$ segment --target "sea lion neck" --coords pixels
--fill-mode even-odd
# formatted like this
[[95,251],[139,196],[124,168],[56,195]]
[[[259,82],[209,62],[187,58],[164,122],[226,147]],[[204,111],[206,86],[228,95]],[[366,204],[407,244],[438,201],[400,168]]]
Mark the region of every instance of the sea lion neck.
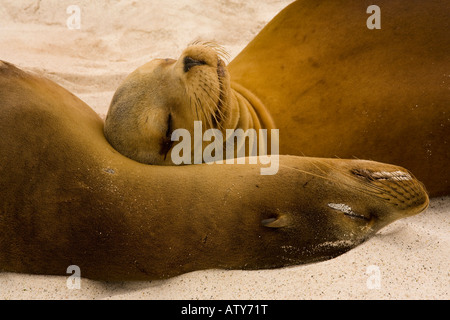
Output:
[[251,128],[256,130],[263,129],[275,129],[276,127],[274,122],[270,114],[260,99],[249,90],[235,82],[231,81],[231,91],[235,98],[236,107],[232,109],[239,110],[238,116],[234,124],[233,128],[240,128],[246,130]]

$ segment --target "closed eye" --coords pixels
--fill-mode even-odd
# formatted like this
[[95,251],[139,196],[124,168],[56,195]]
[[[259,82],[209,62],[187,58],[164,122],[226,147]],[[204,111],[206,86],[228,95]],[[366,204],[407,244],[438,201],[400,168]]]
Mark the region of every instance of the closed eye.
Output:
[[167,155],[171,148],[172,148],[174,141],[171,140],[171,136],[173,131],[172,121],[172,117],[169,113],[168,119],[167,128],[165,136],[161,138],[159,155],[164,155],[164,160],[166,160]]
[[166,135],[166,138],[170,139],[171,138],[172,130],[172,118],[171,114],[169,114],[168,119]]
[[192,59],[191,57],[186,56],[183,61],[184,65],[184,72],[188,72],[192,67],[200,65],[205,65],[206,63],[205,61]]

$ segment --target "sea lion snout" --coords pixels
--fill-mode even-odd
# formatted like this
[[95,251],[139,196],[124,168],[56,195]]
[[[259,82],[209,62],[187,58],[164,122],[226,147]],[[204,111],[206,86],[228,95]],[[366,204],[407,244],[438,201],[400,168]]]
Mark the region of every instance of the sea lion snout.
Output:
[[372,195],[386,205],[386,210],[377,210],[373,212],[376,218],[382,221],[389,223],[398,219],[418,214],[422,212],[428,207],[429,201],[428,195],[422,183],[415,178],[410,171],[403,168],[390,165],[375,163],[378,167],[366,168],[355,168],[350,171],[365,187],[367,193]]
[[[422,183],[414,177],[412,173],[406,169],[395,165],[366,160],[316,159],[309,160],[311,165],[307,171],[316,178],[307,181],[302,187],[307,189],[315,188],[316,190],[323,189],[323,184],[318,187],[312,182],[317,178],[327,180],[332,188],[329,192],[322,192],[324,196],[320,200],[321,206],[326,207],[330,217],[344,226],[348,225],[353,231],[355,226],[362,227],[361,231],[372,233],[397,220],[421,213],[428,207],[429,197]],[[320,192],[315,192],[319,196]]]

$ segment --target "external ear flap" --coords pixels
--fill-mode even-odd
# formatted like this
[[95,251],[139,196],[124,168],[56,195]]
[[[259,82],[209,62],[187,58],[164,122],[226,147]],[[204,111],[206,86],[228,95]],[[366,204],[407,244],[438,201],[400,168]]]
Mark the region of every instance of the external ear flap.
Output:
[[290,219],[288,215],[287,214],[283,214],[275,218],[265,219],[261,221],[261,224],[266,227],[273,228],[280,228],[288,226],[290,223]]

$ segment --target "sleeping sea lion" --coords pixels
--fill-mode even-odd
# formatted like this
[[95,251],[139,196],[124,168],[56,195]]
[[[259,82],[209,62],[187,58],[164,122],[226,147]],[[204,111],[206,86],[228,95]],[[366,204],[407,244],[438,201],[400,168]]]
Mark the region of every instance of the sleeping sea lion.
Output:
[[[292,3],[275,17],[246,47],[228,66],[231,79],[255,94],[271,114],[280,134],[280,154],[304,155],[308,156],[368,159],[400,165],[410,170],[426,187],[431,196],[450,194],[450,172],[447,168],[450,161],[450,50],[450,4],[448,0],[422,1],[383,0],[377,1],[346,0],[326,1],[304,0]],[[372,19],[367,8],[375,3],[380,9],[380,29],[368,29],[366,21]]]
[[[173,165],[172,157],[168,155],[174,145],[172,135],[176,129],[186,129],[194,139],[194,121],[202,121],[201,134],[208,129],[217,129],[223,137],[223,149],[226,155],[227,129],[241,129],[245,132],[249,129],[271,129],[276,128],[271,117],[262,104],[257,103],[258,99],[246,93],[244,88],[242,93],[239,86],[234,89],[224,61],[227,55],[223,48],[211,42],[194,42],[184,50],[178,60],[170,59],[156,59],[140,67],[129,75],[115,92],[105,120],[105,136],[114,148],[126,156],[142,163],[158,165]],[[239,146],[236,145],[233,159],[237,154]],[[205,141],[202,143],[202,150],[209,144]],[[250,147],[247,146],[245,155],[249,155]],[[192,160],[195,152],[192,147]],[[195,145],[193,139],[190,144]]]
[[134,71],[118,89],[111,104],[105,124],[105,133],[108,140],[119,152],[140,162],[155,164],[173,164],[168,154],[175,143],[169,138],[174,129],[184,128],[192,133],[194,120],[203,120],[204,130],[212,128],[224,129],[279,128],[279,154],[368,159],[400,165],[410,170],[425,185],[431,196],[450,194],[450,172],[447,168],[450,158],[450,63],[448,57],[450,50],[449,24],[450,6],[447,0],[419,1],[382,0],[377,2],[381,12],[381,29],[369,29],[366,23],[370,16],[366,10],[373,2],[356,0],[321,1],[305,0],[292,3],[272,20],[227,67],[214,47],[199,43],[186,49],[178,60],[155,60]]
[[152,166],[139,163],[120,154],[106,140],[102,121],[94,111],[74,95],[50,80],[24,72],[8,63],[0,61],[0,191],[0,271],[66,275],[67,266],[78,265],[83,277],[101,280],[136,280],[168,278],[187,272],[209,268],[248,269],[274,268],[328,259],[346,252],[374,234],[381,228],[398,219],[419,213],[428,206],[428,197],[421,184],[406,170],[400,167],[371,161],[310,158],[281,155],[278,174],[265,176],[260,174],[260,164],[232,165]]

